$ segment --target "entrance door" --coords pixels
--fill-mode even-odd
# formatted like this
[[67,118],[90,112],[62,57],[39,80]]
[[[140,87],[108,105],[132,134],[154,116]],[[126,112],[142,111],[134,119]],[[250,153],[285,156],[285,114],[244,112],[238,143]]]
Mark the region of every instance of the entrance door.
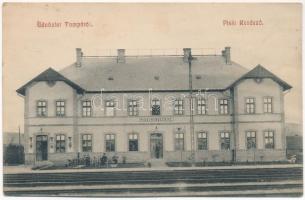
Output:
[[153,133],[152,135],[151,133],[150,140],[150,146],[151,154],[151,158],[158,159],[164,158],[163,157],[163,137],[161,133]]
[[36,160],[39,161],[47,160],[48,158],[48,136],[46,135],[40,135],[36,136]]

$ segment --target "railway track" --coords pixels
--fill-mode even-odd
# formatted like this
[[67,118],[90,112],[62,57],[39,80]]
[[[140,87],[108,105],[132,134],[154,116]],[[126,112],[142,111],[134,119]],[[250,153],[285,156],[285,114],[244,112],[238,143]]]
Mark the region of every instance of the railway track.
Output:
[[236,191],[235,195],[242,194],[242,191],[249,191],[248,195],[258,195],[253,191],[263,191],[262,196],[267,196],[274,192],[274,196],[281,194],[291,196],[298,196],[302,195],[303,180],[302,167],[296,168],[243,169],[207,170],[203,169],[189,170],[151,171],[117,172],[89,172],[73,173],[69,172],[65,173],[40,173],[18,174],[4,174],[4,191],[6,195],[50,196],[54,195],[65,196],[84,196],[88,195],[107,196],[127,195],[141,196],[148,194],[156,196],[171,196],[183,196],[184,193],[187,196],[195,196],[201,193],[201,196],[216,196],[226,191],[230,197],[229,191]]

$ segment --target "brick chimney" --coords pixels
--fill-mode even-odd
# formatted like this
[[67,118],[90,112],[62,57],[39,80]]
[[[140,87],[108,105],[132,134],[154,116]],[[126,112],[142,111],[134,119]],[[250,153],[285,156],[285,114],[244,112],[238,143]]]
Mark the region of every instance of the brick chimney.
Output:
[[222,51],[222,55],[224,56],[226,64],[229,64],[230,66],[231,62],[230,49],[232,47],[225,47],[225,49],[226,50]]
[[81,48],[76,48],[76,67],[81,67],[82,61],[83,53]]
[[117,63],[125,63],[126,62],[125,55],[125,49],[118,49],[117,52]]
[[188,62],[188,57],[190,56],[191,52],[191,48],[183,48],[184,55],[183,56],[183,60],[184,62]]

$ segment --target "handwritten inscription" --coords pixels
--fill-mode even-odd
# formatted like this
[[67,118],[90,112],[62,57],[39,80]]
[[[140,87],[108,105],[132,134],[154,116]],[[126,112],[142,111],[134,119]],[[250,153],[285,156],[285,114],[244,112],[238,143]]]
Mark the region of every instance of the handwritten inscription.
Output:
[[253,19],[247,20],[242,19],[238,20],[231,20],[225,19],[222,21],[222,25],[225,26],[229,27],[236,26],[245,26],[243,27],[250,26],[263,26],[264,24],[262,19],[258,19],[254,20]]
[[87,21],[78,21],[80,22],[68,21],[60,22],[40,21],[38,20],[36,24],[37,27],[40,28],[88,28],[93,26],[92,23],[91,23]]

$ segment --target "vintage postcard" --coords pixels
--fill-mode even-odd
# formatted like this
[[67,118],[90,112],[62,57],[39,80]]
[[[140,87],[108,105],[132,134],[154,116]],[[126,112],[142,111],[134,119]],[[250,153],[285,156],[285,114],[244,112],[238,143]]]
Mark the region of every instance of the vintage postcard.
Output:
[[231,4],[221,3],[76,3],[4,3],[2,7],[3,14],[3,191],[5,196],[37,196],[116,197],[229,197],[299,197],[303,195],[302,80],[302,3]]

